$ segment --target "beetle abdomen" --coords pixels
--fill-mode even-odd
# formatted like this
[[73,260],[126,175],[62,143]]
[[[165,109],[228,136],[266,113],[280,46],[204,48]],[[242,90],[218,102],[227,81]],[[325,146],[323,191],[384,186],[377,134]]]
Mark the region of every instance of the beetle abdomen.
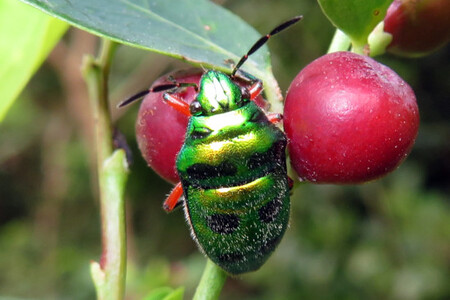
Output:
[[287,227],[289,216],[289,190],[286,169],[285,154],[286,140],[284,134],[275,126],[268,121],[264,114],[254,103],[250,102],[243,107],[226,113],[205,117],[192,117],[189,123],[186,139],[177,159],[177,169],[182,182],[186,202],[185,207],[186,215],[194,236],[200,247],[210,259],[231,274],[238,274],[258,269],[266,261],[281,239]]
[[285,174],[281,172],[274,172],[243,185],[226,188],[206,189],[190,186],[184,186],[187,195],[186,208],[186,215],[192,229],[194,236],[200,247],[208,256],[213,261],[231,274],[238,274],[258,269],[267,259],[280,241],[287,227],[289,216],[289,189]]

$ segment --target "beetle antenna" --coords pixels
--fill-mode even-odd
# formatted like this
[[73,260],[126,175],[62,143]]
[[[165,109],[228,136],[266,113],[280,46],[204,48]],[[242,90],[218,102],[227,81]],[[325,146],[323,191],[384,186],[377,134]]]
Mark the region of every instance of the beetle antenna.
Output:
[[304,17],[302,16],[297,16],[281,24],[274,28],[271,32],[266,35],[261,37],[250,49],[239,61],[233,69],[231,75],[232,76],[234,76],[237,71],[248,58],[248,57],[256,51],[261,47],[268,41],[270,37],[280,32],[294,24],[299,21]]
[[126,99],[118,104],[117,107],[120,108],[130,104],[140,99],[150,93],[156,92],[160,92],[179,88],[184,87],[193,87],[197,92],[198,88],[197,84],[193,83],[177,83],[172,77],[168,79],[174,83],[172,83],[159,85],[149,89],[139,92],[136,94]]
[[137,100],[138,100],[146,95],[151,92],[148,90],[144,90],[128,98],[121,102],[117,105],[117,108],[120,108],[125,106]]

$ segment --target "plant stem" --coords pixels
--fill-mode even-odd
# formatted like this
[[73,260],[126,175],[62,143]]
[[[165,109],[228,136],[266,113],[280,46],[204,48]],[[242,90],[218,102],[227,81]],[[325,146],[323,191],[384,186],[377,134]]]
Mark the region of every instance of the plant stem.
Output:
[[102,255],[100,263],[91,262],[91,273],[96,288],[98,299],[105,300],[119,300],[124,298],[126,270],[126,245],[125,222],[125,208],[123,196],[127,174],[125,154],[123,150],[113,151],[113,140],[112,125],[108,100],[108,78],[110,66],[116,44],[103,38],[100,55],[96,60],[91,56],[86,56],[83,63],[83,74],[88,87],[95,128],[97,164],[100,198],[102,234]]
[[362,55],[366,55],[365,50],[365,45],[363,44],[357,44],[353,43],[352,45],[351,52]]
[[193,300],[214,300],[218,298],[225,282],[227,278],[228,274],[210,260],[208,258],[202,277],[194,295]]
[[351,40],[349,38],[345,33],[338,29],[337,28],[333,37],[330,45],[328,49],[327,53],[330,53],[340,51],[347,51],[349,48],[351,44]]

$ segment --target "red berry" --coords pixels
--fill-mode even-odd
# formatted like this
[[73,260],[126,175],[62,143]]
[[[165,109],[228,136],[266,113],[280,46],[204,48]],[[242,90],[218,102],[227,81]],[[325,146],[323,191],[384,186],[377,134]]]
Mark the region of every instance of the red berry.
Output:
[[[136,123],[136,133],[138,145],[144,158],[149,166],[162,177],[168,181],[174,183],[179,181],[175,168],[175,160],[183,142],[188,121],[188,117],[180,113],[170,106],[165,103],[162,98],[163,92],[157,93],[150,93],[146,95],[141,104]],[[171,83],[167,76],[172,75],[179,83],[189,82],[198,83],[203,72],[199,69],[191,69],[184,71],[178,71],[159,78],[153,84],[151,87]],[[196,93],[194,87],[188,87],[179,90],[181,91],[176,93],[183,98],[189,104],[195,99]]]
[[415,96],[411,88],[394,71],[370,58],[349,52],[337,52],[320,57],[311,63],[300,72],[291,84],[288,91],[284,111],[284,127],[289,140],[288,145],[292,165],[300,178],[319,183],[360,183],[380,177],[395,169],[407,155],[411,149],[418,131],[419,115]]
[[[164,102],[162,97],[163,92],[157,93],[150,93],[146,95],[141,104],[136,123],[136,133],[138,145],[144,158],[149,166],[164,179],[172,183],[178,182],[179,178],[175,168],[176,156],[180,149],[184,141],[188,121],[188,117],[180,113]],[[198,84],[203,73],[201,69],[184,70],[176,71],[161,77],[154,82],[152,86],[170,83],[168,76],[171,75],[178,83],[194,83]],[[175,93],[183,99],[189,104],[195,99],[196,93],[194,87],[186,87]],[[264,107],[267,102],[259,95],[255,101],[260,107]],[[246,85],[241,82],[236,82],[240,85]]]
[[418,56],[425,55],[446,44],[450,39],[450,0],[394,0],[387,12],[385,19],[384,31],[391,33],[394,38],[388,47],[388,51],[392,53],[404,56]]

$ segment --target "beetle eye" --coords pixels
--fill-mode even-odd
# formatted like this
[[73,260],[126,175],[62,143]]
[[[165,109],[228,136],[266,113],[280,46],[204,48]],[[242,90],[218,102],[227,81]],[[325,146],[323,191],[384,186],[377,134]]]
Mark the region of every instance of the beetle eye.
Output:
[[196,100],[194,101],[190,104],[190,111],[192,115],[199,115],[202,111],[202,107],[199,101]]

